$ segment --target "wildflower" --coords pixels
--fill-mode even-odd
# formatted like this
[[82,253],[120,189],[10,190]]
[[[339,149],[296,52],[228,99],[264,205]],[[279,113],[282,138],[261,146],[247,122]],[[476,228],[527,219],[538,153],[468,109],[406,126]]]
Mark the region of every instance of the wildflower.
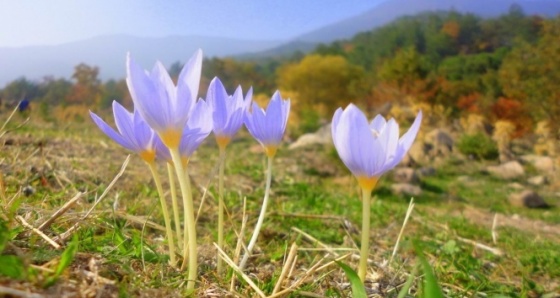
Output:
[[157,173],[155,162],[156,152],[156,144],[154,140],[157,137],[153,131],[140,115],[136,108],[132,114],[117,102],[113,100],[113,110],[115,122],[118,130],[118,133],[97,115],[90,111],[90,115],[98,127],[108,136],[122,146],[137,153],[146,163],[150,169],[156,185],[164,218],[169,248],[171,266],[175,266],[175,247],[167,205],[163,193],[160,179]]
[[362,236],[359,268],[358,273],[359,278],[364,282],[367,269],[367,259],[369,252],[369,239],[371,192],[375,187],[380,176],[394,167],[399,163],[411,147],[420,127],[422,116],[420,111],[409,130],[399,139],[399,127],[394,119],[386,120],[381,115],[377,115],[370,124],[365,116],[355,105],[351,104],[343,111],[340,107],[334,114],[331,127],[334,145],[341,159],[357,179],[362,191]]
[[266,110],[266,111],[261,108],[255,103],[252,104],[252,111],[247,111],[245,114],[245,123],[247,128],[250,133],[264,148],[267,156],[274,156],[283,137],[287,124],[290,108],[290,100],[283,100],[280,95],[279,91],[276,91],[273,96]]
[[252,101],[252,90],[251,88],[243,99],[241,87],[238,87],[235,91],[233,95],[228,95],[221,81],[216,77],[211,82],[209,86],[206,99],[212,108],[212,117],[214,125],[213,129],[217,142],[220,147],[225,147],[231,140],[231,139],[243,124],[244,113]]
[[190,59],[184,67],[178,77],[177,86],[175,86],[171,78],[162,64],[158,61],[151,72],[146,72],[137,64],[133,60],[128,54],[127,59],[127,84],[136,108],[137,108],[146,121],[158,134],[166,146],[170,147],[174,147],[178,146],[183,128],[184,128],[191,113],[197,97],[201,73],[202,51],[198,50]]
[[264,148],[268,158],[266,174],[266,180],[265,193],[259,217],[245,254],[239,264],[239,269],[243,269],[252,251],[257,239],[265,217],[267,204],[269,197],[272,174],[272,160],[283,137],[284,132],[286,128],[290,109],[290,100],[283,100],[280,95],[279,91],[276,91],[272,97],[266,110],[261,109],[256,103],[253,103],[252,110],[245,113],[245,123],[247,128],[253,137],[259,141]]
[[[232,96],[228,95],[221,81],[216,77],[210,83],[207,94],[207,99],[212,108],[212,117],[214,125],[213,130],[220,152],[219,169],[218,194],[218,246],[223,249],[224,245],[224,194],[223,183],[224,185],[225,150],[232,138],[242,125],[245,112],[251,102],[252,96],[252,89],[249,90],[244,100],[241,87],[237,88]],[[222,259],[217,255],[217,268],[218,274],[222,274],[223,268]]]
[[371,184],[372,180],[376,179],[383,174],[396,166],[403,158],[410,148],[418,132],[423,114],[419,112],[414,122],[408,131],[399,139],[399,127],[397,123],[393,118],[387,121],[379,114],[369,124],[365,115],[354,105],[350,104],[344,111],[340,107],[334,114],[331,128],[334,145],[340,157],[344,163],[358,180],[360,184]]
[[196,101],[201,73],[202,51],[198,50],[190,59],[179,74],[176,87],[162,64],[158,61],[151,72],[146,72],[130,58],[130,54],[127,58],[127,84],[135,105],[148,124],[152,127],[169,150],[179,182],[183,201],[185,230],[183,244],[183,259],[182,270],[186,265],[187,258],[189,263],[189,270],[187,278],[187,291],[193,292],[197,274],[197,241],[192,198],[192,191],[188,174],[184,172],[179,147],[183,131],[191,114]]
[[145,161],[149,163],[154,161],[156,155],[154,141],[154,132],[139,114],[138,110],[134,110],[134,113],[131,113],[115,100],[112,105],[113,109],[115,123],[117,127],[118,132],[116,131],[96,114],[90,111],[90,115],[92,119],[99,128],[103,132],[109,137],[123,147],[137,153]]

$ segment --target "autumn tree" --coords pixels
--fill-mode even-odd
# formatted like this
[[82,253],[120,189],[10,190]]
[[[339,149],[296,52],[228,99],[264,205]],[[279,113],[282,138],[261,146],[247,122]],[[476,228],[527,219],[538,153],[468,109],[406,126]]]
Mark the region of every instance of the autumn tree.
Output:
[[76,82],[67,96],[66,100],[68,104],[82,104],[90,106],[99,104],[101,97],[101,83],[98,78],[99,68],[94,66],[90,66],[86,64],[82,63],[74,67],[74,72],[71,78]]
[[364,70],[360,67],[350,64],[344,57],[338,56],[325,56],[314,54],[306,56],[301,62],[286,65],[278,70],[278,86],[283,90],[287,90],[297,93],[301,108],[309,108],[319,104],[325,107],[327,113],[331,113],[340,106],[344,106],[360,97],[364,93],[363,86]]
[[500,79],[505,95],[509,98],[521,101],[535,120],[547,120],[553,135],[557,140],[560,136],[560,86],[557,82],[560,82],[560,52],[560,18],[544,21],[541,35],[537,43],[531,44],[523,42],[513,49],[505,59],[500,70]]

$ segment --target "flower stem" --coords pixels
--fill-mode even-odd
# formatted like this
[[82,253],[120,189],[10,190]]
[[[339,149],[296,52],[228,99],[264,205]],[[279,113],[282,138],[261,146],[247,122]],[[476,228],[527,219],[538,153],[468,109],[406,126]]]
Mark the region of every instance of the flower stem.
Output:
[[360,259],[358,271],[358,275],[361,281],[364,282],[367,270],[367,263],[369,252],[370,225],[371,201],[371,195],[372,189],[366,187],[362,187],[362,201],[363,205],[362,210],[362,223],[361,240]]
[[194,291],[195,282],[197,278],[197,250],[196,231],[194,217],[194,211],[190,181],[190,179],[183,167],[181,157],[178,148],[175,148],[169,148],[179,182],[184,206],[184,219],[185,231],[183,235],[183,250],[184,248],[183,257],[184,257],[181,269],[183,269],[186,264],[187,254],[188,252],[188,262],[189,266],[188,270],[187,291]]
[[239,265],[239,269],[243,270],[246,263],[249,257],[256,242],[265,217],[266,211],[270,190],[271,181],[272,175],[272,167],[273,155],[267,154],[268,158],[268,162],[266,174],[266,184],[265,193],[262,205],[260,214],[258,220],[246,251]]
[[176,266],[175,246],[174,241],[173,232],[171,228],[171,222],[168,207],[165,199],[161,182],[159,175],[157,172],[156,165],[154,162],[147,162],[153,177],[158,193],[162,209],[162,213],[163,213],[166,231],[166,235],[168,239],[168,243],[170,258],[170,263],[172,267]]
[[172,205],[174,217],[175,227],[178,241],[179,249],[183,249],[183,244],[180,240],[182,239],[182,229],[180,221],[179,208],[177,199],[177,195],[175,183],[175,179],[173,166],[171,163],[167,163],[167,167],[168,175],[170,190],[172,201]]
[[[226,153],[225,147],[220,146],[220,151],[219,177],[218,190],[219,194],[218,215],[218,245],[220,249],[224,250],[224,188],[224,173]],[[217,260],[217,272],[219,276],[222,274],[223,268],[223,262],[219,255],[218,251]]]

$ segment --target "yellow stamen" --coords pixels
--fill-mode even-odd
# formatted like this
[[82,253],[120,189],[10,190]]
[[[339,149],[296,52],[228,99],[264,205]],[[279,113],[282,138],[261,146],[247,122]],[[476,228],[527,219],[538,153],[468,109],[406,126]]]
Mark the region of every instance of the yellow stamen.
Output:
[[379,177],[373,176],[375,177],[360,176],[358,177],[356,177],[358,181],[359,185],[364,191],[368,191],[370,193],[372,192],[376,185],[379,179]]
[[214,138],[216,138],[216,141],[220,149],[225,149],[227,145],[231,142],[231,138],[227,136],[219,135],[218,135]]
[[140,151],[139,155],[146,163],[150,164],[154,162],[155,160],[156,154],[155,150],[146,150],[141,152]]
[[165,145],[169,148],[178,148],[181,140],[181,132],[177,130],[171,129],[170,129],[160,133],[159,134],[160,138],[164,145]]
[[266,145],[268,146],[264,146],[265,152],[267,156],[271,158],[274,157],[277,151],[278,147],[273,145]]

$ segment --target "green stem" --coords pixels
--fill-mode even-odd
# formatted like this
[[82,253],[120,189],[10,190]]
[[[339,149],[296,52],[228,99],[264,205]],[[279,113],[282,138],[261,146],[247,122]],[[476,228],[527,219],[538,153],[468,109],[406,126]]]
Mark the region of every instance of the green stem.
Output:
[[162,213],[163,213],[166,231],[166,235],[168,239],[169,252],[170,256],[170,262],[172,267],[176,266],[175,246],[174,241],[173,232],[171,228],[171,222],[169,212],[162,188],[161,181],[157,172],[156,165],[154,162],[147,162],[153,177],[158,193],[162,209]]
[[184,169],[178,148],[169,148],[179,182],[184,206],[184,219],[185,231],[183,235],[184,239],[183,238],[184,258],[181,268],[185,267],[188,251],[188,258],[189,262],[187,286],[187,291],[194,291],[195,282],[197,278],[197,251],[196,230],[194,218],[194,211],[190,181],[189,177]]
[[362,188],[362,200],[363,204],[362,211],[362,227],[361,242],[360,259],[358,271],[358,275],[361,281],[364,282],[367,270],[367,262],[369,254],[370,223],[371,203],[371,189]]
[[266,174],[266,184],[265,193],[262,205],[260,214],[258,220],[246,251],[239,265],[239,269],[243,270],[246,263],[251,254],[253,248],[256,243],[259,233],[263,223],[266,212],[266,209],[269,197],[271,181],[272,173],[272,164],[273,156],[268,156],[268,162]]
[[172,201],[173,212],[176,231],[178,241],[179,249],[183,249],[183,244],[180,240],[182,239],[182,229],[180,221],[179,208],[176,189],[173,165],[167,162],[167,167],[170,190]]
[[[219,177],[218,190],[219,194],[218,215],[218,245],[220,249],[224,250],[224,198],[223,200],[224,194],[224,173],[226,153],[225,147],[220,146],[220,154]],[[218,253],[217,258],[217,270],[219,277],[222,273],[223,269],[223,262]]]

